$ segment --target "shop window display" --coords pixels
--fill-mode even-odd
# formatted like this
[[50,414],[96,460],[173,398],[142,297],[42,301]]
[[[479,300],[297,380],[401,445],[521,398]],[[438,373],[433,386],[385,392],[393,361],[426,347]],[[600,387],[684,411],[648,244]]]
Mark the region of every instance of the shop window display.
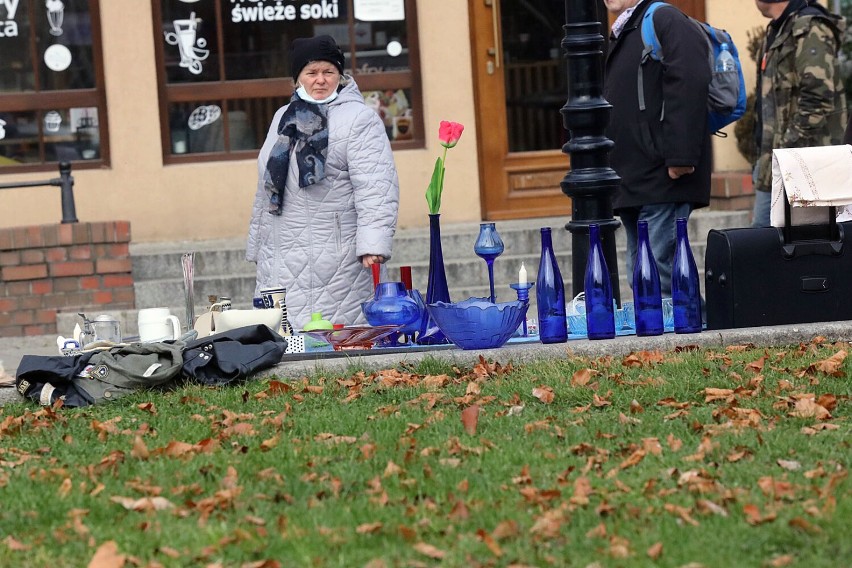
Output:
[[98,78],[102,60],[100,49],[98,1],[94,0],[5,0],[0,3],[0,130],[0,167],[13,171],[29,171],[54,169],[57,162],[68,161],[77,166],[89,163],[101,165],[106,161],[106,133],[102,118],[106,116],[104,86]]
[[263,142],[274,112],[288,101],[294,90],[288,49],[292,39],[323,34],[331,35],[346,53],[346,73],[353,74],[369,105],[381,115],[395,149],[423,145],[415,0],[293,0],[287,3],[275,0],[211,0],[204,2],[187,2],[183,0],[152,0],[155,21],[161,24],[154,28],[160,86],[164,159],[165,163],[198,160],[243,159],[256,155]]

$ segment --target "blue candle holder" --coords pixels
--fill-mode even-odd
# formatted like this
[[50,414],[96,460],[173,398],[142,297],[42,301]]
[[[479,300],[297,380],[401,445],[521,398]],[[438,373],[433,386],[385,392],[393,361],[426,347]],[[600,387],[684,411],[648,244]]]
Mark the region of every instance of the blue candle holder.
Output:
[[[525,283],[513,283],[509,286],[517,292],[517,300],[528,303],[529,301],[529,289],[534,286],[535,282],[529,282]],[[523,332],[523,337],[528,337],[527,321],[525,316],[522,326]]]

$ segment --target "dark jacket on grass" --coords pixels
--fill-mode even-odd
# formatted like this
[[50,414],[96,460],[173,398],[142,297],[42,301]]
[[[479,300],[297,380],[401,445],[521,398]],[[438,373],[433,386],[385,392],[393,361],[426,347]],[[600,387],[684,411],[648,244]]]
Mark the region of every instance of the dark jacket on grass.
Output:
[[[644,0],[636,9],[617,38],[611,38],[606,64],[605,97],[613,107],[607,135],[615,144],[610,154],[611,166],[623,180],[614,198],[615,209],[662,203],[690,202],[696,208],[709,205],[711,164],[710,136],[707,127],[707,93],[711,74],[707,44],[699,29],[679,10],[673,7],[661,7],[653,16],[664,62],[649,60],[643,65],[646,110],[640,113],[637,80],[643,49],[640,27],[643,15],[652,1]],[[694,166],[695,172],[675,180],[669,179],[667,167]]]

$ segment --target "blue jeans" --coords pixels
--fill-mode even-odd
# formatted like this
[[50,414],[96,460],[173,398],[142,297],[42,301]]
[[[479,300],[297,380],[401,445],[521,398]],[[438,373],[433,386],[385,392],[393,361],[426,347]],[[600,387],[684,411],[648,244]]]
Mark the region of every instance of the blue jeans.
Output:
[[648,229],[651,248],[659,271],[662,297],[670,297],[673,259],[676,246],[676,219],[681,217],[688,218],[692,209],[691,203],[665,203],[648,205],[637,208],[631,208],[621,209],[619,213],[624,226],[627,239],[627,282],[632,284],[632,277],[636,256],[638,236],[637,224],[640,219],[648,222]]
[[770,223],[771,191],[765,191],[755,190],[753,213],[752,227],[769,227]]

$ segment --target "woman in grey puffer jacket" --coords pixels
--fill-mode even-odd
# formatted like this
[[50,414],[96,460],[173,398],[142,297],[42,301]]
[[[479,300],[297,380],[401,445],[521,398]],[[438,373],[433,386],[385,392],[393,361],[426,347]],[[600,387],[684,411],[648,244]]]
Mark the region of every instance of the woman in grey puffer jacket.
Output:
[[258,159],[258,184],[249,231],[246,258],[257,264],[256,297],[262,288],[285,287],[290,321],[298,331],[310,320],[311,312],[321,312],[325,319],[348,325],[365,322],[359,305],[372,297],[371,264],[384,263],[391,257],[392,239],[396,229],[399,195],[398,178],[384,124],[374,110],[367,107],[353,78],[342,75],[344,56],[330,36],[294,40],[291,46],[292,67],[298,88],[290,103],[276,112]]

